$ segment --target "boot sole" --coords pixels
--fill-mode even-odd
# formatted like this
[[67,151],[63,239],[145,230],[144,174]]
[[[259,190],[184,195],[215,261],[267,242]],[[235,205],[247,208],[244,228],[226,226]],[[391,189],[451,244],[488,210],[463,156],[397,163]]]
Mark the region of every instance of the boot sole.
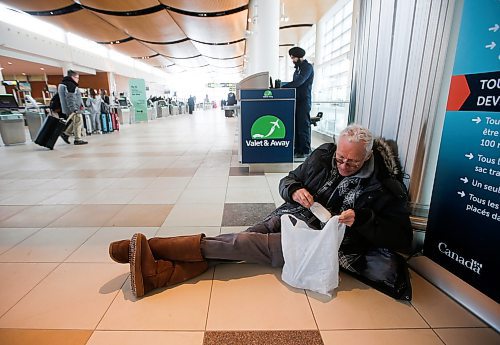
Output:
[[130,267],[131,277],[131,286],[133,294],[137,297],[142,297],[144,294],[144,287],[142,274],[141,267],[141,246],[139,236],[140,234],[135,233],[133,236],[130,243],[129,254]]

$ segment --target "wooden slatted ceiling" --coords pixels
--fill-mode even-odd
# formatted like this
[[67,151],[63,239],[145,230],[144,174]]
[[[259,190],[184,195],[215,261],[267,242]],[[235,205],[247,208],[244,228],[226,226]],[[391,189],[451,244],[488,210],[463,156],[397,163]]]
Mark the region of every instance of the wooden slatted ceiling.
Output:
[[209,1],[205,0],[200,0],[196,1],[190,0],[160,0],[160,2],[168,6],[175,8],[197,13],[204,12],[219,12],[232,9],[238,8],[242,6],[248,5],[249,1],[247,0],[213,0]]
[[163,10],[161,11],[144,15],[127,17],[97,14],[102,18],[116,27],[119,28],[128,35],[138,39],[153,42],[166,42],[179,40],[187,37],[177,25],[167,11]]
[[158,56],[148,59],[140,60],[140,61],[148,64],[154,67],[164,66],[168,66],[174,64],[174,62],[162,56]]
[[25,11],[46,11],[63,8],[72,5],[74,5],[74,1],[68,0],[46,0],[42,1],[24,0],[2,0],[2,4],[3,3],[17,9]]
[[66,30],[86,38],[99,42],[108,42],[123,39],[129,37],[123,31],[115,27],[90,11],[84,9],[82,10],[62,15],[46,17],[39,17]]
[[217,43],[231,42],[243,38],[246,29],[248,9],[240,12],[229,15],[218,17],[194,17],[180,14],[168,11],[177,24],[190,39],[204,42]]
[[206,60],[211,66],[221,68],[229,68],[238,67],[243,64],[243,57],[239,57],[237,58],[225,60],[218,60],[207,58],[205,58]]
[[219,58],[223,58],[234,57],[242,55],[245,53],[245,47],[246,41],[243,41],[228,45],[216,45],[218,46],[204,44],[193,42],[193,44],[201,54],[208,57]]
[[135,40],[130,41],[119,44],[108,45],[108,47],[121,53],[133,57],[142,57],[151,56],[157,54],[157,52],[151,49],[140,42]]
[[185,41],[180,43],[164,45],[143,43],[147,46],[153,50],[161,54],[168,56],[181,57],[185,57],[194,56],[200,54],[200,53],[196,48],[191,41]]
[[155,0],[99,0],[80,0],[79,2],[83,5],[88,6],[92,8],[109,11],[115,11],[119,12],[132,11],[140,10],[160,5],[159,1]]
[[203,57],[201,56],[199,57],[187,59],[176,59],[168,58],[177,65],[183,67],[196,67],[203,66],[208,64],[207,60]]

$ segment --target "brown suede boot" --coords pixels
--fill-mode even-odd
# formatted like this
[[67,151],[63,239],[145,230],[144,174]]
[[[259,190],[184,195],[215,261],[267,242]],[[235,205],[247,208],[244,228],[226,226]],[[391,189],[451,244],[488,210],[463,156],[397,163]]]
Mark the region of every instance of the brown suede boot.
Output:
[[131,282],[132,291],[137,297],[141,297],[148,292],[158,288],[179,283],[199,275],[208,269],[208,265],[206,261],[192,262],[175,262],[164,260],[155,260],[146,237],[143,234],[137,233],[132,238],[130,242],[129,258],[130,262]]
[[[201,252],[200,246],[201,239],[206,236],[202,233],[197,235],[192,235],[172,237],[155,237],[148,240],[152,253],[156,259],[172,260],[177,261],[191,262],[204,261]],[[129,263],[129,248],[130,240],[122,240],[110,243],[109,248],[109,255],[116,263]],[[193,251],[192,248],[199,248]]]

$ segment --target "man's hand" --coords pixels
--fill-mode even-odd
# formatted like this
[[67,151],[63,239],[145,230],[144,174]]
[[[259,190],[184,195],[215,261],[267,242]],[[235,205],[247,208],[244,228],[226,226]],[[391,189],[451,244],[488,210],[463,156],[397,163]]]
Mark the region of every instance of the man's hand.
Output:
[[342,223],[348,226],[352,226],[355,220],[355,214],[354,210],[350,209],[343,211],[339,216],[339,223]]
[[307,208],[310,208],[313,203],[314,202],[313,197],[305,188],[302,188],[297,190],[292,194],[292,198],[294,201]]

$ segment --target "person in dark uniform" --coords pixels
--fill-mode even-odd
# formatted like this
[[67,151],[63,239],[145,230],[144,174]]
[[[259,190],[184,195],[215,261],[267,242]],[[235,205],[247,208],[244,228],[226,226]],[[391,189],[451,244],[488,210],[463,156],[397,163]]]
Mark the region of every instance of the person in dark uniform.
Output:
[[304,58],[306,51],[299,47],[294,47],[289,50],[289,54],[295,66],[295,70],[292,81],[281,86],[285,88],[296,88],[295,130],[295,149],[294,154],[295,158],[304,158],[311,153],[311,121],[310,117],[311,103],[311,93],[314,76],[313,66]]

